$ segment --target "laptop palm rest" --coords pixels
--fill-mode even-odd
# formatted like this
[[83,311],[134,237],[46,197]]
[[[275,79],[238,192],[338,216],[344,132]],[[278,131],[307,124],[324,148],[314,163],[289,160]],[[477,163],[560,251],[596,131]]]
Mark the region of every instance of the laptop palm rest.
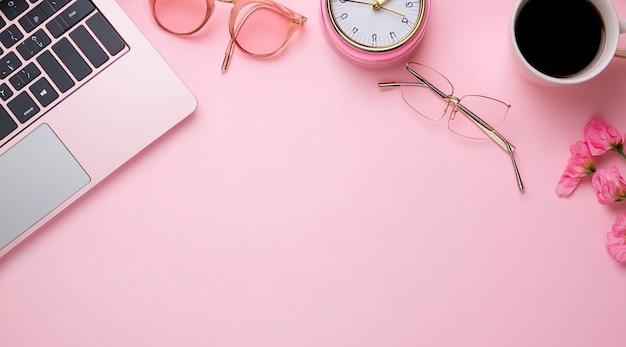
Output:
[[19,236],[78,191],[89,182],[90,178],[57,136],[47,124],[42,124],[13,147],[0,156],[0,249]]

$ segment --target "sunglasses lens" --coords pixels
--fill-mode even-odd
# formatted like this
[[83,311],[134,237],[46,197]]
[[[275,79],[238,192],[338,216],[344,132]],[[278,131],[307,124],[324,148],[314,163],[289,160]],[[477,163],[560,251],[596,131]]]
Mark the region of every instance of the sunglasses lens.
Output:
[[283,15],[275,9],[257,3],[248,5],[240,10],[236,20],[236,38],[237,42],[241,48],[251,54],[260,56],[273,54],[280,50],[283,46],[287,38],[289,30],[289,21]]
[[188,34],[196,31],[203,26],[210,11],[207,0],[156,0],[154,6],[154,16],[158,23],[165,29],[178,34]]

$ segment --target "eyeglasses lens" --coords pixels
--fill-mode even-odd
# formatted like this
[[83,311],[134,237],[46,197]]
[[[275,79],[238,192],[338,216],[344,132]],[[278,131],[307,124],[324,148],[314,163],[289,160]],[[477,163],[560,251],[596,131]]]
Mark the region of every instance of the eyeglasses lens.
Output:
[[[426,118],[433,120],[439,120],[445,115],[449,115],[448,126],[450,130],[460,136],[476,139],[484,139],[488,136],[476,122],[462,112],[452,101],[448,101],[425,85],[419,79],[415,79],[416,84],[411,83],[403,84],[401,89],[404,100],[415,111]],[[501,101],[484,96],[476,95],[469,95],[460,99],[460,103],[490,126],[496,129],[502,124],[508,112],[509,106]],[[409,63],[408,67],[448,98],[454,94],[453,86],[447,78],[436,70],[417,63]]]
[[258,56],[269,56],[281,50],[288,38],[289,30],[289,20],[282,15],[278,10],[259,3],[253,3],[247,5],[240,10],[237,16],[235,28],[236,41],[241,49],[250,54]]
[[194,32],[202,26],[209,10],[208,5],[206,0],[156,0],[154,6],[154,14],[161,26],[174,33],[181,34],[186,34]]
[[[447,101],[441,96],[436,93],[418,79],[412,77],[411,81],[416,83],[407,83],[402,85],[401,89],[404,100],[412,109],[422,116],[431,120],[440,120],[449,110]],[[435,70],[419,64],[414,63],[410,63],[409,67],[422,78],[427,81],[445,95],[448,96],[453,94],[453,88],[450,82],[441,74]]]
[[[469,95],[461,98],[460,103],[485,122],[494,129],[498,129],[506,117],[509,108],[508,105],[498,100],[483,96],[475,95]],[[448,121],[448,126],[451,131],[461,136],[476,139],[484,139],[489,136],[472,119],[464,114],[457,108],[452,113]]]

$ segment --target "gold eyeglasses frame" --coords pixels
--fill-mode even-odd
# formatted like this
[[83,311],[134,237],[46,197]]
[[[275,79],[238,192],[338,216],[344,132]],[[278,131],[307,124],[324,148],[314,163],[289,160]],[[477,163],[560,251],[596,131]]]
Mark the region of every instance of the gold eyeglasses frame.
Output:
[[[443,77],[452,87],[452,83],[445,76],[435,69],[420,63],[414,62],[410,62],[406,64],[406,70],[420,82],[382,82],[377,84],[381,88],[387,88],[408,86],[419,87],[426,87],[440,97],[447,103],[442,117],[449,113],[452,118],[458,110],[464,115],[490,138],[504,150],[508,153],[512,163],[518,188],[521,192],[525,189],[514,155],[515,147],[501,134],[493,127],[461,103],[463,98],[458,98],[452,94],[446,94],[435,86],[414,70],[411,66],[416,65],[430,70]],[[497,99],[481,95],[472,95],[478,96],[502,103],[507,106],[507,113],[511,106]],[[464,136],[453,131],[456,135]],[[414,109],[415,112],[421,113]]]

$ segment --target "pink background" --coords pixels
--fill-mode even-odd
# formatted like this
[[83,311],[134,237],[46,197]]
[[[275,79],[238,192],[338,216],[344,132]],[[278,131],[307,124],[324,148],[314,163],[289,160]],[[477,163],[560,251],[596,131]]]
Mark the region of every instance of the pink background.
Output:
[[[146,0],[118,0],[199,99],[197,112],[0,261],[0,346],[570,346],[625,346],[626,267],[614,263],[603,243],[616,215],[626,211],[626,205],[600,206],[588,180],[568,199],[558,198],[553,190],[566,164],[569,145],[582,138],[583,126],[596,113],[626,133],[626,61],[614,61],[603,74],[583,86],[548,88],[529,83],[514,71],[507,30],[515,1],[433,1],[428,32],[412,58],[441,70],[452,80],[458,93],[482,93],[505,100],[514,106],[501,131],[518,149],[516,156],[528,191],[518,193],[509,159],[495,143],[466,141],[449,133],[444,122],[433,123],[415,116],[402,101],[399,91],[379,91],[376,82],[409,77],[401,65],[383,69],[367,69],[343,61],[324,40],[319,23],[319,1],[283,0],[286,5],[310,18],[281,57],[261,62],[236,52],[229,73],[221,74],[220,65],[227,42],[228,4],[217,3],[214,16],[200,35],[187,39],[167,35],[153,25]],[[617,0],[617,13],[626,18],[626,4]],[[626,162],[614,160],[625,171]]]

